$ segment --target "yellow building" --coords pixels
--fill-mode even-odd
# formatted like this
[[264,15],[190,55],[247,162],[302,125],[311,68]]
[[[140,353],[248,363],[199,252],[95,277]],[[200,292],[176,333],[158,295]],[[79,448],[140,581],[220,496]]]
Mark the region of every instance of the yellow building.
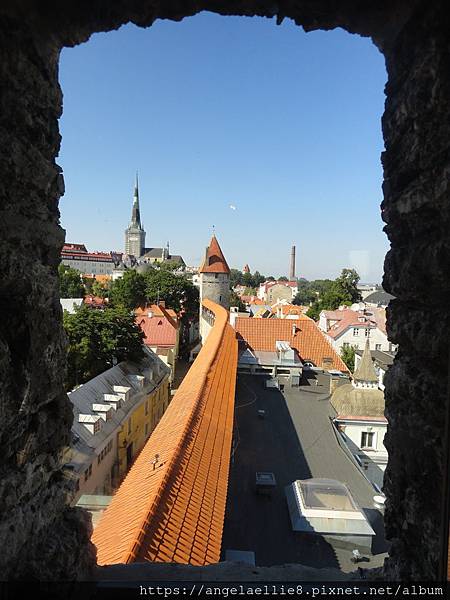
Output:
[[82,496],[107,496],[112,494],[121,482],[136,457],[142,449],[164,413],[170,401],[170,368],[156,355],[148,349],[144,348],[146,356],[139,364],[122,362],[68,393],[73,406],[74,420],[72,428],[72,444],[65,457],[66,470],[70,471],[70,478],[74,480],[74,493],[71,503],[75,505]]
[[164,413],[170,400],[169,373],[166,371],[158,386],[153,389],[146,397],[143,401],[136,405],[133,410],[128,413],[127,418],[118,434],[118,476],[121,480],[129,469],[134,460],[143,447]]

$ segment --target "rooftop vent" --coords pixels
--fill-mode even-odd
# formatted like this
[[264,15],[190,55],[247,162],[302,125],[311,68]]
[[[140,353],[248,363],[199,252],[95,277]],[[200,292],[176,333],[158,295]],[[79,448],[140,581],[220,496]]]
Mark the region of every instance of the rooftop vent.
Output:
[[100,416],[104,421],[108,421],[112,418],[113,408],[110,404],[93,404],[92,406],[92,410]]
[[78,418],[78,422],[84,425],[89,432],[93,435],[97,433],[101,430],[103,420],[99,415],[85,414],[79,414]]
[[114,385],[113,387],[113,391],[120,397],[121,397],[124,402],[128,401],[130,393],[131,388],[127,386]]
[[104,397],[104,403],[108,404],[113,408],[116,410],[119,409],[122,405],[123,401],[122,397],[117,394],[106,394],[105,392]]
[[145,378],[143,375],[134,374],[130,374],[128,378],[133,384],[135,386],[139,389],[143,389],[144,388]]

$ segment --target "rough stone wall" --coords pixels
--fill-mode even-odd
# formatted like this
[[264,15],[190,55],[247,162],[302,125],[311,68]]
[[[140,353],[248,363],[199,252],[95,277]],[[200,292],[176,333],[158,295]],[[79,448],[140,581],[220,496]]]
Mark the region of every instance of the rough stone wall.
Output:
[[390,339],[399,345],[398,355],[385,380],[386,409],[389,425],[385,443],[389,453],[389,461],[385,477],[387,500],[385,522],[387,535],[393,542],[391,557],[384,569],[390,578],[436,579],[440,551],[441,515],[445,461],[445,417],[448,410],[448,383],[450,328],[450,62],[449,42],[450,20],[442,2],[427,3],[407,25],[396,43],[385,55],[389,78],[386,89],[387,99],[383,123],[386,150],[383,156],[384,176],[383,216],[392,247],[386,258],[384,288],[397,297],[388,309],[388,328]]
[[179,19],[204,9],[226,14],[289,17],[308,30],[341,26],[349,31],[371,36],[385,53],[389,78],[383,127],[386,145],[383,215],[392,247],[386,262],[385,287],[398,297],[389,312],[388,325],[392,341],[400,344],[399,355],[385,383],[389,424],[387,443],[391,458],[386,474],[386,527],[394,545],[384,573],[392,579],[434,579],[437,575],[444,450],[449,318],[449,172],[450,108],[448,30],[445,0],[381,0],[362,3],[358,0],[278,0],[168,0],[163,3],[155,0],[102,2],[7,0],[0,5],[1,88],[0,133],[0,202],[1,256],[0,299],[3,311],[0,326],[0,364],[1,390],[0,538],[3,543],[0,564],[2,577],[72,578],[88,574],[96,557],[88,540],[89,526],[81,511],[65,508],[66,495],[58,461],[59,452],[68,441],[72,413],[62,387],[64,348],[55,276],[64,234],[58,224],[58,200],[63,190],[63,180],[55,161],[59,146],[58,120],[61,110],[61,96],[57,81],[58,49],[86,41],[93,32],[112,30],[129,21],[148,27],[157,17]]
[[72,416],[69,401],[63,391],[65,348],[61,325],[62,313],[57,292],[57,270],[64,232],[59,225],[58,199],[63,192],[63,179],[55,162],[60,140],[57,120],[61,111],[62,98],[57,82],[58,50],[40,45],[20,22],[0,16],[1,93],[0,116],[0,305],[1,309],[0,332],[0,538],[2,542],[0,557],[0,577],[54,579],[62,576],[75,577],[77,573],[89,572],[95,557],[94,549],[88,541],[89,527],[84,511],[66,508],[66,493],[58,463],[60,449],[68,443]]

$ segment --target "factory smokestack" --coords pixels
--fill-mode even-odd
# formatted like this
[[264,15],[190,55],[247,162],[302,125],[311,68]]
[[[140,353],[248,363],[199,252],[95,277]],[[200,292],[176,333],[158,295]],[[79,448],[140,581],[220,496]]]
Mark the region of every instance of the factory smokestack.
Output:
[[289,278],[291,281],[295,280],[295,265],[296,251],[296,247],[292,246],[291,252],[291,256],[290,271]]

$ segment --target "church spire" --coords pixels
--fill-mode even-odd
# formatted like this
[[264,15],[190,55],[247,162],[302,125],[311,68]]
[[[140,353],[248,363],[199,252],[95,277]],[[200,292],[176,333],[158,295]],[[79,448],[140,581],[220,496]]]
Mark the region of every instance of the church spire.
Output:
[[136,179],[134,193],[131,222],[131,226],[136,227],[142,229],[140,217],[139,197],[138,178],[138,172],[136,172]]
[[353,376],[355,385],[357,386],[366,386],[370,387],[378,382],[378,378],[373,365],[371,353],[368,339],[366,339],[366,343],[360,363],[355,371]]

